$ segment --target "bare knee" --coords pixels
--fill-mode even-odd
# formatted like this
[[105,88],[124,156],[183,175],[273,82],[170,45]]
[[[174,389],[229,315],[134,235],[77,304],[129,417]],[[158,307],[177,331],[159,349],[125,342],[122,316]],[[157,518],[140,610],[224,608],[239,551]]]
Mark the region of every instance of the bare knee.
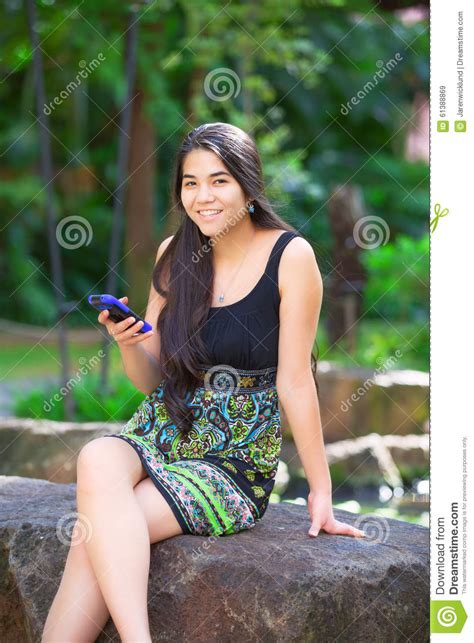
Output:
[[111,490],[115,486],[123,484],[133,486],[147,475],[137,453],[131,445],[121,439],[101,437],[90,441],[80,451],[77,462],[77,491],[87,493]]
[[104,477],[110,475],[113,465],[111,461],[113,453],[112,444],[108,456],[107,453],[108,444],[105,443],[109,440],[102,438],[98,438],[89,442],[81,449],[77,461],[77,490],[82,492],[99,491],[107,482]]

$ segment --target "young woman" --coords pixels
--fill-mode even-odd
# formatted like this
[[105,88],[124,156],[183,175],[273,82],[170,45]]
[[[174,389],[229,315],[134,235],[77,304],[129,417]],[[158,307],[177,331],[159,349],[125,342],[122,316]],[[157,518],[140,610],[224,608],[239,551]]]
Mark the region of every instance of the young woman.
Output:
[[151,641],[147,610],[150,544],[181,534],[224,536],[254,527],[264,516],[275,480],[281,445],[279,402],[284,408],[309,484],[310,537],[320,532],[363,537],[363,532],[333,517],[330,476],[325,456],[317,393],[312,370],[312,354],[322,299],[322,281],[311,245],[273,211],[265,195],[260,159],[254,141],[241,129],[221,122],[199,126],[187,135],[178,154],[174,182],[174,205],[183,218],[178,231],[159,246],[145,318],[156,330],[138,335],[139,322],[128,320],[113,324],[105,310],[98,317],[119,345],[126,375],[147,396],[120,433],[92,440],[80,452],[77,465],[77,520],[74,533],[90,530],[85,539],[73,537],[63,577],[45,626],[43,641],[94,641],[110,615],[123,641]]

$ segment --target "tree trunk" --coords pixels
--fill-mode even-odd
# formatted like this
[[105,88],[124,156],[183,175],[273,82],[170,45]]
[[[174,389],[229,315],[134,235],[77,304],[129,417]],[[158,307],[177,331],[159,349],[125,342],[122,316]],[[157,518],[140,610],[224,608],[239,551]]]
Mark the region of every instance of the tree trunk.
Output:
[[156,160],[156,138],[154,126],[144,112],[146,96],[143,90],[137,88],[134,94],[138,94],[133,103],[127,195],[125,209],[126,213],[125,232],[126,272],[128,285],[124,283],[119,296],[128,295],[129,305],[139,314],[145,310],[149,291],[151,274],[158,245],[158,240],[155,235],[153,222],[154,208]]
[[361,233],[355,233],[355,225],[365,217],[365,210],[362,197],[362,192],[358,186],[350,185],[335,186],[328,204],[328,212],[330,224],[335,240],[332,255],[332,262],[333,268],[328,278],[328,334],[331,344],[335,343],[344,338],[348,344],[349,352],[354,353],[356,346],[355,340],[356,334],[357,322],[361,314],[362,293],[366,278],[365,270],[360,261],[361,245],[356,238]]

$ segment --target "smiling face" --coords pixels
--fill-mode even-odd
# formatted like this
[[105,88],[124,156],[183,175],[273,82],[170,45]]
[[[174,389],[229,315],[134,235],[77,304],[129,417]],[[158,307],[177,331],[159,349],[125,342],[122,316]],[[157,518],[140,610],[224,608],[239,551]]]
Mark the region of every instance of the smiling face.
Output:
[[196,224],[204,235],[211,236],[224,229],[236,224],[248,215],[247,202],[245,195],[240,185],[230,173],[220,158],[213,152],[203,149],[194,149],[187,155],[183,164],[183,178],[181,188],[181,200],[188,215]]

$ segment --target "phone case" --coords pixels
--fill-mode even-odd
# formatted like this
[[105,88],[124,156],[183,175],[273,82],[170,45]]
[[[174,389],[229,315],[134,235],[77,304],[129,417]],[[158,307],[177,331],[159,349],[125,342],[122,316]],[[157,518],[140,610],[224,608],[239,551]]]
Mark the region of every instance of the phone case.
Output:
[[88,301],[92,306],[98,310],[109,310],[109,318],[116,323],[133,316],[138,321],[143,321],[144,323],[142,327],[137,331],[140,333],[145,333],[152,330],[152,326],[122,302],[115,298],[114,296],[106,294],[102,294],[100,295],[92,295],[88,296]]

